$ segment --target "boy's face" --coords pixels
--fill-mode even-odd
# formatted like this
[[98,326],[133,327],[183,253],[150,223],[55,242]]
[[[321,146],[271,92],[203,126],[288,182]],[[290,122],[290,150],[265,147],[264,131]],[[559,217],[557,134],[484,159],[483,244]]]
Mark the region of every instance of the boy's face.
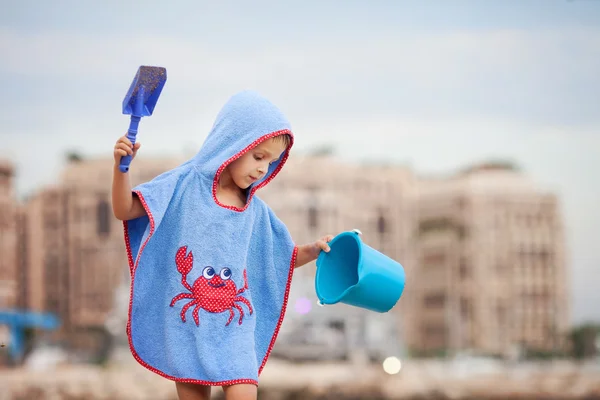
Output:
[[239,158],[228,165],[228,169],[234,183],[241,189],[246,189],[252,184],[264,177],[268,170],[270,164],[277,161],[286,149],[285,142],[279,138],[270,138],[252,149]]

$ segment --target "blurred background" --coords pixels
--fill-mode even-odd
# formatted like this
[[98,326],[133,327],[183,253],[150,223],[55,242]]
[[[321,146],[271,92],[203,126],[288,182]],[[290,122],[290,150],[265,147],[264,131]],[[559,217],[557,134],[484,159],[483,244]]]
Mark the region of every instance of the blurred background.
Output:
[[359,228],[366,243],[402,263],[408,276],[405,292],[394,310],[382,315],[346,305],[318,306],[314,289],[314,263],[296,272],[281,334],[261,378],[260,399],[600,399],[600,253],[598,245],[600,190],[600,0],[467,0],[248,2],[24,1],[0,1],[0,393],[0,399],[175,399],[174,384],[144,369],[131,356],[125,331],[129,298],[129,276],[121,223],[113,217],[110,202],[113,144],[128,128],[129,118],[121,114],[121,103],[139,65],[165,66],[169,77],[152,117],[142,119],[138,139],[143,145],[130,171],[133,184],[143,182],[187,160],[199,150],[221,106],[238,90],[255,89],[272,100],[291,120],[297,142],[281,175],[259,194],[287,225],[296,241],[302,244],[327,234]]

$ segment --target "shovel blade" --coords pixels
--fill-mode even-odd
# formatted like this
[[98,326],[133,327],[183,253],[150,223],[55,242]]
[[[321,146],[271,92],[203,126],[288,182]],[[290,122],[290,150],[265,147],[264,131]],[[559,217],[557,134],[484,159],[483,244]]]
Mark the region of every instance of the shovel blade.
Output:
[[123,114],[136,116],[138,117],[151,116],[157,101],[165,84],[167,77],[166,69],[164,67],[146,66],[140,66],[126,95],[123,101]]

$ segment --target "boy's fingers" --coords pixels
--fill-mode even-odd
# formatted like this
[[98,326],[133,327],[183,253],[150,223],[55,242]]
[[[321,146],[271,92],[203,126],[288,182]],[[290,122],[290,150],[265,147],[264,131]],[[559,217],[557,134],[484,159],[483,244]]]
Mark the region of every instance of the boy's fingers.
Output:
[[118,149],[123,151],[128,154],[131,155],[133,154],[133,151],[128,147],[124,145],[122,145],[118,147]]
[[133,152],[129,146],[128,146],[124,143],[119,143],[118,145],[117,143],[116,149],[122,150],[128,153],[128,154],[132,154]]
[[321,248],[323,251],[328,252],[329,252],[330,248],[328,244],[324,241],[323,240],[319,240],[317,243],[320,249]]
[[131,141],[125,136],[124,136],[120,138],[118,142],[124,143],[125,144],[130,147],[132,146]]
[[321,240],[327,243],[331,241],[334,237],[333,235],[327,235],[323,237],[319,240]]

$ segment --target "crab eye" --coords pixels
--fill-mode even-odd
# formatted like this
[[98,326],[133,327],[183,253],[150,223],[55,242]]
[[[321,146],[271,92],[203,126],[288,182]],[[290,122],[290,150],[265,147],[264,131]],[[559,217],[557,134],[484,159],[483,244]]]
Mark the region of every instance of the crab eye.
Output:
[[232,274],[230,269],[228,268],[224,268],[220,273],[220,277],[224,280],[228,280],[230,279]]
[[207,279],[211,279],[215,276],[215,272],[213,268],[209,266],[204,268],[202,273],[203,277]]

